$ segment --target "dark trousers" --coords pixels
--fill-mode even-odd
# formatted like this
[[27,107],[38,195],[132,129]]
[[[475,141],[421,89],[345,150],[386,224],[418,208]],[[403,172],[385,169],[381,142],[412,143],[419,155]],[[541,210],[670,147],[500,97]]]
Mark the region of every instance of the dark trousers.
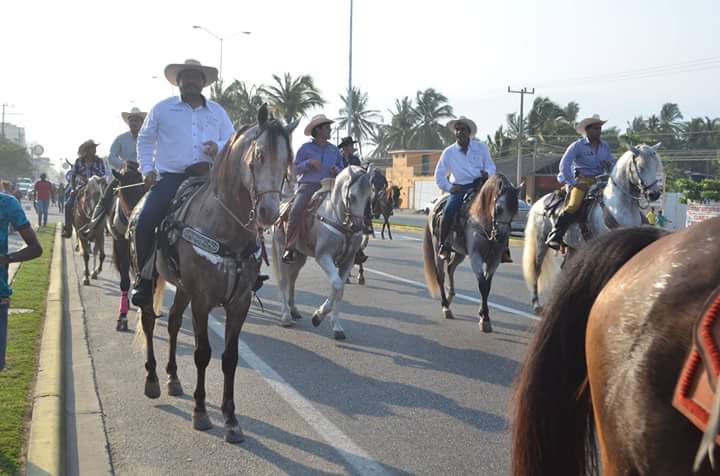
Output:
[[288,227],[286,237],[286,249],[295,250],[307,207],[314,193],[318,191],[321,187],[321,183],[300,183],[295,194],[295,198],[290,211],[288,223]]
[[183,173],[165,173],[160,178],[151,188],[147,195],[146,201],[138,219],[135,241],[139,269],[142,269],[152,253],[156,230],[169,211],[171,202],[175,195],[180,185],[187,176]]
[[73,216],[73,212],[75,200],[75,193],[70,192],[67,195],[65,202],[64,217],[65,215],[65,227],[68,231],[72,228]]
[[104,193],[99,205],[100,205],[107,214],[109,214],[111,210],[113,201],[114,193],[114,189],[120,185],[119,181],[115,177],[104,190]]
[[463,202],[464,196],[475,187],[475,183],[469,183],[471,184],[459,185],[463,189],[458,192],[451,192],[449,197],[445,205],[441,224],[440,237],[442,243],[446,241],[451,228],[453,226],[457,212],[461,207]]

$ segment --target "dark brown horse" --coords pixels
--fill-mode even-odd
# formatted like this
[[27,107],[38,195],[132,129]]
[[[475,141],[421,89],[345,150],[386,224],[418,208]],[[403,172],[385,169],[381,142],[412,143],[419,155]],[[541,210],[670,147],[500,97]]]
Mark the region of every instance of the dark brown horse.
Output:
[[[386,227],[388,233],[389,239],[392,240],[392,237],[389,218],[393,214],[393,210],[399,206],[400,202],[400,193],[401,187],[395,185],[376,190],[374,190],[371,203],[372,207],[372,213],[375,218],[383,217],[383,224],[381,230],[381,238],[384,239],[384,234]],[[380,174],[380,172],[376,170],[375,174]]]
[[130,248],[126,235],[129,218],[135,206],[143,196],[145,191],[142,176],[136,166],[127,166],[123,171],[112,170],[113,175],[119,182],[117,193],[109,219],[109,225],[110,233],[113,239],[113,262],[120,275],[121,298],[116,330],[121,331],[127,331],[127,315],[129,308],[128,292],[130,285]]
[[[93,176],[86,180],[84,177],[78,177],[76,186],[77,196],[73,212],[73,224],[83,257],[84,263],[84,285],[90,285],[90,277],[95,280],[101,272],[103,263],[105,258],[104,243],[105,224],[103,218],[103,223],[96,227],[93,233],[87,236],[80,232],[90,221],[96,206],[101,199],[104,190],[107,185],[105,177]],[[89,261],[92,250],[94,268],[91,275],[89,269]]]
[[[527,357],[516,383],[511,412],[513,440],[513,476],[568,476],[603,473],[609,475],[690,475],[703,433],[671,405],[678,378],[693,339],[693,328],[709,297],[720,284],[720,219],[711,219],[670,235],[652,226],[617,230],[598,237],[568,262],[564,273],[558,281],[527,353]],[[720,474],[704,461],[697,474]]]

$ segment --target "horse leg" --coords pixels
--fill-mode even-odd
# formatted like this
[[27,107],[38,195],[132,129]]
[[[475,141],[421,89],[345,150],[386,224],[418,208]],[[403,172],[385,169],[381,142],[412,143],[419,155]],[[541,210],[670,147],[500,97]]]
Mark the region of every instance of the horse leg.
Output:
[[447,297],[445,286],[445,274],[447,265],[446,261],[436,255],[435,257],[436,261],[437,279],[441,298],[441,302],[442,314],[445,319],[455,319],[450,308],[450,302]]
[[90,274],[89,270],[90,248],[90,243],[82,242],[81,247],[83,255],[84,265],[84,278],[83,285],[90,285],[90,277],[89,279]]
[[120,282],[121,296],[119,314],[117,321],[116,331],[128,331],[127,316],[129,308],[129,303],[128,292],[130,287],[129,266],[129,255],[128,242],[125,240],[113,240],[113,253],[120,277]]
[[176,360],[177,340],[180,328],[182,327],[183,314],[188,305],[190,298],[186,293],[177,288],[173,303],[169,311],[168,316],[169,350],[169,357],[166,369],[168,375],[167,386],[168,395],[173,396],[183,396],[183,389],[181,383],[177,375],[177,365]]
[[291,269],[289,282],[288,285],[288,304],[290,315],[293,320],[298,320],[302,319],[302,315],[297,308],[295,302],[295,287],[299,273],[306,261],[306,257],[303,255],[296,255],[296,259],[295,266]]
[[[339,289],[340,290],[335,292],[335,298],[331,312],[331,322],[333,329],[334,340],[345,340],[346,336],[340,321],[339,308],[341,302],[344,294],[344,286]],[[353,266],[354,260],[351,260],[349,264],[342,268],[339,272],[341,279],[349,274]]]
[[483,332],[488,333],[492,332],[492,327],[489,314],[488,299],[492,279],[495,269],[491,269],[483,270],[486,264],[481,256],[477,253],[473,253],[471,260],[471,266],[478,282],[478,286],[481,296],[482,302],[478,312],[479,320],[479,325]]
[[238,359],[238,341],[242,326],[246,318],[250,303],[249,296],[240,303],[228,307],[225,326],[225,349],[222,355],[222,368],[224,376],[224,382],[223,399],[221,407],[225,420],[224,426],[225,440],[230,443],[239,443],[243,441],[243,433],[235,414],[234,393],[234,385]]
[[384,239],[385,225],[385,222],[383,222],[383,224],[381,228],[381,239],[385,240]]
[[160,394],[160,388],[158,378],[156,371],[156,360],[154,355],[153,336],[156,316],[151,307],[147,307],[141,310],[141,327],[146,339],[145,348],[146,346],[146,360],[145,367],[147,372],[144,392],[147,397],[153,399],[159,398]]
[[536,244],[535,271],[535,279],[533,284],[532,297],[532,304],[534,313],[538,315],[542,313],[543,308],[540,303],[538,289],[538,285],[543,266],[549,248],[544,242]]
[[448,292],[448,304],[451,304],[453,299],[455,295],[454,273],[458,265],[464,260],[465,256],[456,252],[448,266],[448,279],[449,283]]
[[[326,300],[313,315],[312,320],[312,324],[317,327],[321,323],[325,316],[333,310],[336,300],[342,297],[344,286],[344,280],[345,276],[340,275],[332,257],[328,255],[321,255],[316,258],[316,261],[326,274],[331,284],[331,291],[329,296]],[[349,265],[345,273],[349,272]]]
[[[104,262],[106,255],[105,256],[104,235],[100,233],[100,239],[97,241],[99,249],[99,264],[96,273],[96,278],[102,271]],[[100,229],[104,230],[104,226]]]
[[364,268],[362,263],[358,265],[360,266],[359,267],[358,284],[361,285],[365,285]]
[[384,221],[386,225],[387,223],[387,228],[389,239],[392,240],[391,227],[390,229],[389,215],[385,215],[384,217]]
[[212,424],[207,414],[205,402],[206,398],[205,385],[205,373],[211,357],[211,350],[209,342],[208,329],[208,308],[194,300],[192,302],[193,328],[195,336],[195,345],[194,358],[197,374],[196,388],[194,394],[195,406],[192,418],[193,428],[197,430],[204,431],[212,428]]

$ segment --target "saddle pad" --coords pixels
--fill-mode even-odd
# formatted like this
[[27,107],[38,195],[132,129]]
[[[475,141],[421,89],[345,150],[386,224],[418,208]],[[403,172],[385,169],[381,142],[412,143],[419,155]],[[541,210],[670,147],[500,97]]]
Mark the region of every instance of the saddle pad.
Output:
[[[720,287],[714,291],[695,325],[693,345],[682,369],[673,397],[673,406],[703,432],[706,430],[717,387],[717,382],[720,371]],[[720,445],[720,436],[715,436],[716,443]]]

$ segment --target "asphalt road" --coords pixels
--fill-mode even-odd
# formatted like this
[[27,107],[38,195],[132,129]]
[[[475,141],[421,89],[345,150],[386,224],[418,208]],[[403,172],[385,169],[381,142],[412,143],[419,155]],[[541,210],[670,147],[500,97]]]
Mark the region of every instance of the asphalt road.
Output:
[[[187,395],[179,398],[169,397],[163,384],[159,400],[144,397],[144,355],[132,346],[133,334],[114,331],[119,299],[118,275],[107,263],[101,277],[79,290],[113,470],[117,474],[472,474],[489,475],[509,473],[510,464],[507,412],[509,392],[534,324],[519,265],[522,250],[513,247],[515,263],[502,265],[493,282],[491,301],[501,307],[490,308],[495,332],[483,335],[477,324],[477,290],[467,262],[457,271],[458,296],[453,306],[456,320],[442,320],[439,303],[428,296],[423,284],[420,233],[396,231],[393,241],[370,240],[365,286],[347,285],[341,315],[348,340],[341,342],[333,340],[329,319],[315,329],[308,318],[326,297],[329,285],[320,268],[311,261],[301,273],[297,296],[303,319],[290,329],[278,327],[279,307],[276,288],[272,280],[259,292],[266,311],[254,304],[241,335],[242,356],[236,376],[236,407],[246,440],[235,446],[224,442],[221,416],[223,310],[217,310],[211,320],[212,359],[207,374],[208,410],[215,427],[206,433],[193,430],[191,424],[195,378],[192,327],[189,310],[184,320],[178,347],[179,375]],[[167,329],[165,317],[157,321],[155,343],[159,374],[163,383],[167,352]],[[83,267],[80,255],[67,259],[68,275],[77,283]],[[136,325],[134,312],[129,325],[133,331]],[[166,307],[173,293],[168,291]]]

